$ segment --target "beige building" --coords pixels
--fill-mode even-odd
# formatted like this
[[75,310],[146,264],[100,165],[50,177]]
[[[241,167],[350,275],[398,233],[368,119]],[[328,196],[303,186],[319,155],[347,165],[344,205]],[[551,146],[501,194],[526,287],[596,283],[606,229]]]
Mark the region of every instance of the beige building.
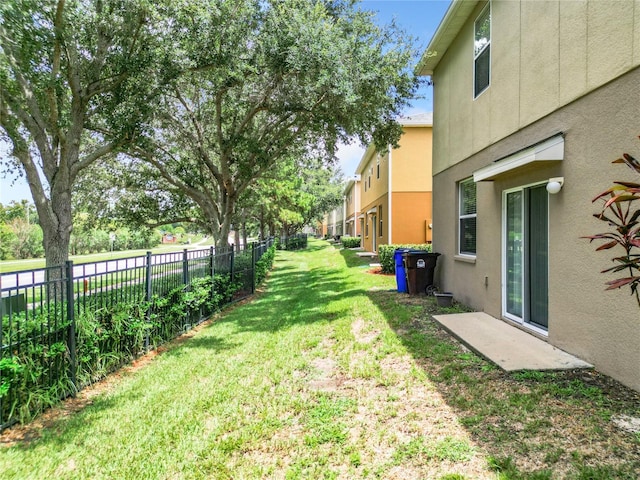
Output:
[[340,205],[327,214],[327,235],[331,237],[338,237],[343,235],[344,229],[344,206]]
[[597,369],[640,391],[640,311],[627,289],[604,292],[604,282],[616,278],[599,273],[610,265],[614,250],[595,252],[595,245],[580,237],[606,231],[606,225],[591,216],[600,208],[590,201],[615,180],[637,179],[627,167],[610,164],[624,152],[637,152],[640,123],[640,2],[632,0],[534,1],[453,1],[417,68],[418,73],[430,76],[434,83],[433,173],[434,177],[434,249],[440,253],[436,281],[442,289],[453,291],[457,300],[521,328],[595,365]]
[[347,182],[344,191],[344,211],[345,225],[344,229],[345,235],[355,237],[361,236],[361,219],[359,218],[361,213],[360,206],[360,197],[361,181],[359,175],[354,175],[354,177]]
[[365,152],[356,170],[356,174],[360,176],[360,191],[361,211],[359,218],[363,241],[361,246],[367,251],[376,252],[379,244],[422,243],[431,242],[432,182],[431,161],[432,115],[428,113],[411,116],[399,121],[404,129],[398,147],[380,155],[372,144]]

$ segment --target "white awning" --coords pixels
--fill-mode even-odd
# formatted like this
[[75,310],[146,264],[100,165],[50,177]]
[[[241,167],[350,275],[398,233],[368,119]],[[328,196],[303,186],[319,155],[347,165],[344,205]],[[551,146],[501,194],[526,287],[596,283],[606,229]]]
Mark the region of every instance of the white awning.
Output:
[[564,159],[564,137],[561,135],[557,135],[544,141],[508,156],[474,172],[474,182],[489,180],[493,180],[502,175],[535,162],[560,161]]
[[378,208],[374,207],[372,208],[365,213],[369,214],[372,214],[377,213],[377,209]]

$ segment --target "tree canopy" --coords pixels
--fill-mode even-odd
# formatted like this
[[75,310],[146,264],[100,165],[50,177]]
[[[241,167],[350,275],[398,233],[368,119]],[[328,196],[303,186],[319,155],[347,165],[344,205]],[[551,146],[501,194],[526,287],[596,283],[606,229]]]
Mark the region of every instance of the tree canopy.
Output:
[[[339,142],[375,143],[381,150],[398,141],[402,128],[394,121],[417,91],[418,83],[410,65],[414,58],[410,39],[394,25],[376,26],[371,12],[361,10],[350,0],[194,0],[153,2],[149,0],[78,1],[6,0],[0,6],[0,131],[9,140],[14,158],[27,177],[43,230],[48,265],[66,260],[72,226],[72,194],[77,183],[98,186],[106,172],[129,191],[108,197],[110,208],[131,207],[128,216],[148,225],[192,220],[205,226],[221,245],[225,243],[239,203],[264,175],[295,159],[321,158],[330,165]],[[99,166],[107,158],[118,163],[115,168]]]
[[162,43],[159,11],[147,0],[91,1],[4,0],[0,5],[0,132],[10,145],[13,162],[7,165],[16,167],[26,176],[43,230],[45,252],[49,266],[59,264],[68,258],[68,248],[72,227],[71,199],[74,184],[79,174],[105,156],[117,151],[138,134],[147,113],[146,101],[155,94],[157,73],[162,71],[163,59],[158,56]]
[[[333,160],[338,142],[351,142],[354,138],[365,144],[373,141],[381,150],[398,141],[402,129],[394,120],[416,91],[418,84],[409,67],[413,52],[404,35],[393,26],[383,28],[375,25],[371,13],[357,9],[349,2],[310,2],[306,0],[274,1],[267,2],[243,1],[202,3],[196,15],[182,16],[175,26],[180,30],[171,37],[179,39],[184,62],[188,64],[184,74],[171,83],[164,91],[149,135],[129,153],[131,160],[128,167],[140,173],[136,187],[141,194],[136,204],[144,204],[145,181],[170,194],[161,212],[178,213],[174,207],[197,208],[201,220],[222,244],[226,241],[237,203],[255,181],[288,158],[318,157]],[[185,212],[181,220],[194,213]]]

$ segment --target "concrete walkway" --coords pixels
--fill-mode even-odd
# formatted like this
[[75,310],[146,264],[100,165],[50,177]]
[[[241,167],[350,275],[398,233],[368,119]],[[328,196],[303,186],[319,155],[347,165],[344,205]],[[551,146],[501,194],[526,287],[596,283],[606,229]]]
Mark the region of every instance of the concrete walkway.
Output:
[[592,368],[593,366],[561,350],[538,338],[502,321],[482,312],[474,312],[461,314],[439,315],[433,317],[448,331],[471,349],[483,357],[493,362],[506,371],[533,370],[560,370],[582,368]]

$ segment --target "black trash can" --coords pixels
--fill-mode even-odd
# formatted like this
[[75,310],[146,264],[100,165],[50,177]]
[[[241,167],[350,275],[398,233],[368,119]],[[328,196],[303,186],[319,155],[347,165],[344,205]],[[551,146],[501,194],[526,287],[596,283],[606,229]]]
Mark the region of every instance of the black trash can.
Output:
[[425,251],[410,251],[403,254],[407,279],[407,290],[410,295],[415,295],[426,294],[428,287],[433,286],[434,277],[434,273],[439,253],[433,253]]

